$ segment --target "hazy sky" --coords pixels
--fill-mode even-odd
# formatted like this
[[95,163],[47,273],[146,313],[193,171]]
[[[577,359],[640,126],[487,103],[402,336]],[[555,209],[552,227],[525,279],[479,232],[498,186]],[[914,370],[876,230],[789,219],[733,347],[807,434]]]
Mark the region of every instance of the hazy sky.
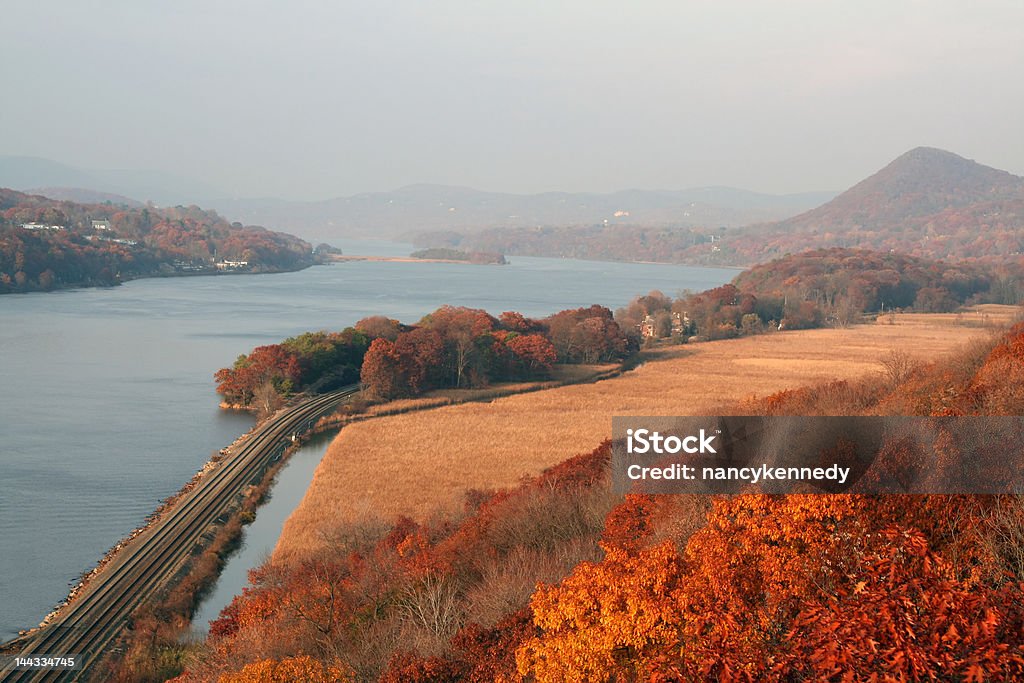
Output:
[[0,64],[0,154],[34,155],[90,168],[153,168],[200,179],[236,195],[313,199],[429,181],[514,192],[671,188],[723,184],[770,192],[845,188],[915,145],[937,146],[1024,175],[1024,1],[856,0],[659,2],[419,0],[349,2],[298,0],[4,0]]

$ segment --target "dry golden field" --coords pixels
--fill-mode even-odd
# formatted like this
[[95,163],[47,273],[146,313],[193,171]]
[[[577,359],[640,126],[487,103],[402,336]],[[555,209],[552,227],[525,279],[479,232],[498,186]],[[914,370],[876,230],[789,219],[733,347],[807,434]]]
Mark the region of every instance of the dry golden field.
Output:
[[880,360],[894,348],[923,361],[940,357],[1014,319],[1020,310],[1014,307],[984,306],[966,314],[882,316],[875,324],[838,329],[805,330],[674,347],[653,352],[643,365],[618,377],[596,383],[569,386],[500,398],[488,403],[469,403],[372,419],[345,427],[329,448],[302,502],[286,522],[274,559],[286,562],[313,552],[341,525],[364,518],[407,516],[422,519],[461,504],[466,490],[502,488],[595,446],[610,435],[613,415],[682,415],[713,412],[717,406],[794,387],[881,372]]

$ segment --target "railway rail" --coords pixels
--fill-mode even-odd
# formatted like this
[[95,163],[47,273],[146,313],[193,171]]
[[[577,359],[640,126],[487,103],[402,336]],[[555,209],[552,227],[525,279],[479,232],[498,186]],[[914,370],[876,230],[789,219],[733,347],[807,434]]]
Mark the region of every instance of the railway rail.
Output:
[[231,449],[223,460],[177,501],[148,528],[126,544],[71,602],[61,609],[51,621],[28,639],[18,656],[25,658],[76,655],[80,664],[74,669],[4,669],[0,674],[2,683],[30,683],[64,681],[89,681],[98,662],[109,653],[109,648],[122,632],[134,611],[172,579],[191,556],[202,548],[203,538],[214,524],[229,510],[248,485],[259,483],[269,465],[281,457],[296,436],[308,432],[318,419],[358,392],[355,385],[310,399],[276,415]]

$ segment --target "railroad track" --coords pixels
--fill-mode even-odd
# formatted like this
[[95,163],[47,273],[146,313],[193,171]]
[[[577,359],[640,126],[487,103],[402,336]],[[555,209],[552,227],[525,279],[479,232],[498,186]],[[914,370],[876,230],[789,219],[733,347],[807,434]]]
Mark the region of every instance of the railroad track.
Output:
[[77,655],[81,662],[79,670],[0,670],[0,682],[16,683],[90,680],[92,669],[108,651],[109,646],[122,632],[133,612],[150,596],[166,584],[201,545],[202,538],[216,521],[229,509],[246,486],[260,481],[267,467],[284,453],[294,435],[308,432],[318,419],[358,391],[354,386],[307,400],[271,419],[230,452],[223,460],[146,530],[127,543],[100,572],[96,574],[78,596],[60,611],[52,621],[29,638],[19,657]]

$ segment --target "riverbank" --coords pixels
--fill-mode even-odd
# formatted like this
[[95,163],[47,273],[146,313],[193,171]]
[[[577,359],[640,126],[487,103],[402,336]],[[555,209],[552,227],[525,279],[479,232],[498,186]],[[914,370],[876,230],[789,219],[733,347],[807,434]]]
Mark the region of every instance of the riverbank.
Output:
[[[645,288],[702,290],[724,283],[731,275],[722,271],[519,258],[507,267],[492,269],[362,262],[265,277],[142,279],[109,289],[92,288],[27,297],[0,297],[0,342],[7,353],[0,366],[5,386],[0,412],[12,429],[5,435],[6,489],[0,501],[0,530],[12,547],[33,548],[32,552],[0,556],[0,641],[12,638],[26,626],[39,623],[87,567],[94,567],[98,559],[201,468],[212,453],[252,427],[251,414],[217,409],[212,374],[240,352],[310,330],[337,329],[374,313],[401,320],[418,320],[444,302],[494,310],[519,310],[532,317],[597,302],[612,307],[626,305],[642,281]],[[382,253],[368,247],[351,253]]]
[[[165,639],[159,634],[187,625],[192,606],[222,563],[222,556],[238,536],[246,514],[251,514],[269,486],[267,474],[304,432],[313,428],[318,418],[354,393],[353,388],[308,399],[275,414],[193,480],[173,502],[166,505],[133,540],[118,545],[101,568],[42,627],[8,646],[26,657],[50,652],[73,652],[79,655],[84,666],[96,673],[111,651],[126,653],[122,658],[130,669],[134,650]],[[129,628],[124,646],[113,648],[125,632]],[[148,656],[140,660],[149,663],[155,660]],[[252,484],[262,481],[264,489]],[[127,680],[140,679],[132,674]]]
[[[293,453],[315,435],[338,429],[349,422],[373,419],[388,414],[385,402],[369,408],[384,406],[384,412],[344,413],[341,421],[321,419],[311,424],[309,430],[292,437],[291,443],[271,466],[264,470],[259,482],[247,487],[239,504],[219,519],[214,531],[205,533],[192,550],[188,561],[175,572],[173,581],[162,587],[155,599],[144,603],[132,616],[132,628],[117,650],[123,654],[111,670],[111,674],[132,680],[161,680],[179,673],[190,646],[191,616],[202,598],[214,583],[230,555],[238,546],[244,526],[255,519],[258,507],[265,501],[279,471]],[[397,407],[402,412],[430,409],[432,401],[440,399],[457,403],[489,401],[495,397],[534,391],[554,385],[599,381],[618,374],[627,366],[602,365],[563,368],[555,380],[539,383],[518,383],[478,390],[457,390],[453,392],[435,392],[445,396],[428,396],[410,401],[418,405]],[[280,411],[275,417],[261,424],[255,431],[260,431],[280,415]],[[201,483],[206,473],[199,473],[195,483]],[[249,435],[238,440],[242,443],[253,437]],[[111,560],[123,549],[119,545]],[[172,511],[176,508],[173,504],[165,507]],[[193,483],[184,494],[196,487]],[[160,522],[157,518],[150,526]]]
[[336,255],[330,255],[330,260],[334,262],[350,262],[357,261],[380,262],[407,263],[442,263],[472,265],[505,265],[507,264],[473,262],[469,260],[459,259],[421,258],[409,256],[384,256],[362,255]]
[[330,262],[317,262],[307,264],[294,268],[265,268],[246,270],[214,270],[192,271],[175,271],[171,272],[159,271],[118,276],[113,282],[87,282],[63,283],[44,289],[9,291],[0,290],[0,295],[20,295],[91,289],[106,289],[115,288],[132,281],[142,280],[249,275],[267,275],[299,272],[318,265],[328,265]]

